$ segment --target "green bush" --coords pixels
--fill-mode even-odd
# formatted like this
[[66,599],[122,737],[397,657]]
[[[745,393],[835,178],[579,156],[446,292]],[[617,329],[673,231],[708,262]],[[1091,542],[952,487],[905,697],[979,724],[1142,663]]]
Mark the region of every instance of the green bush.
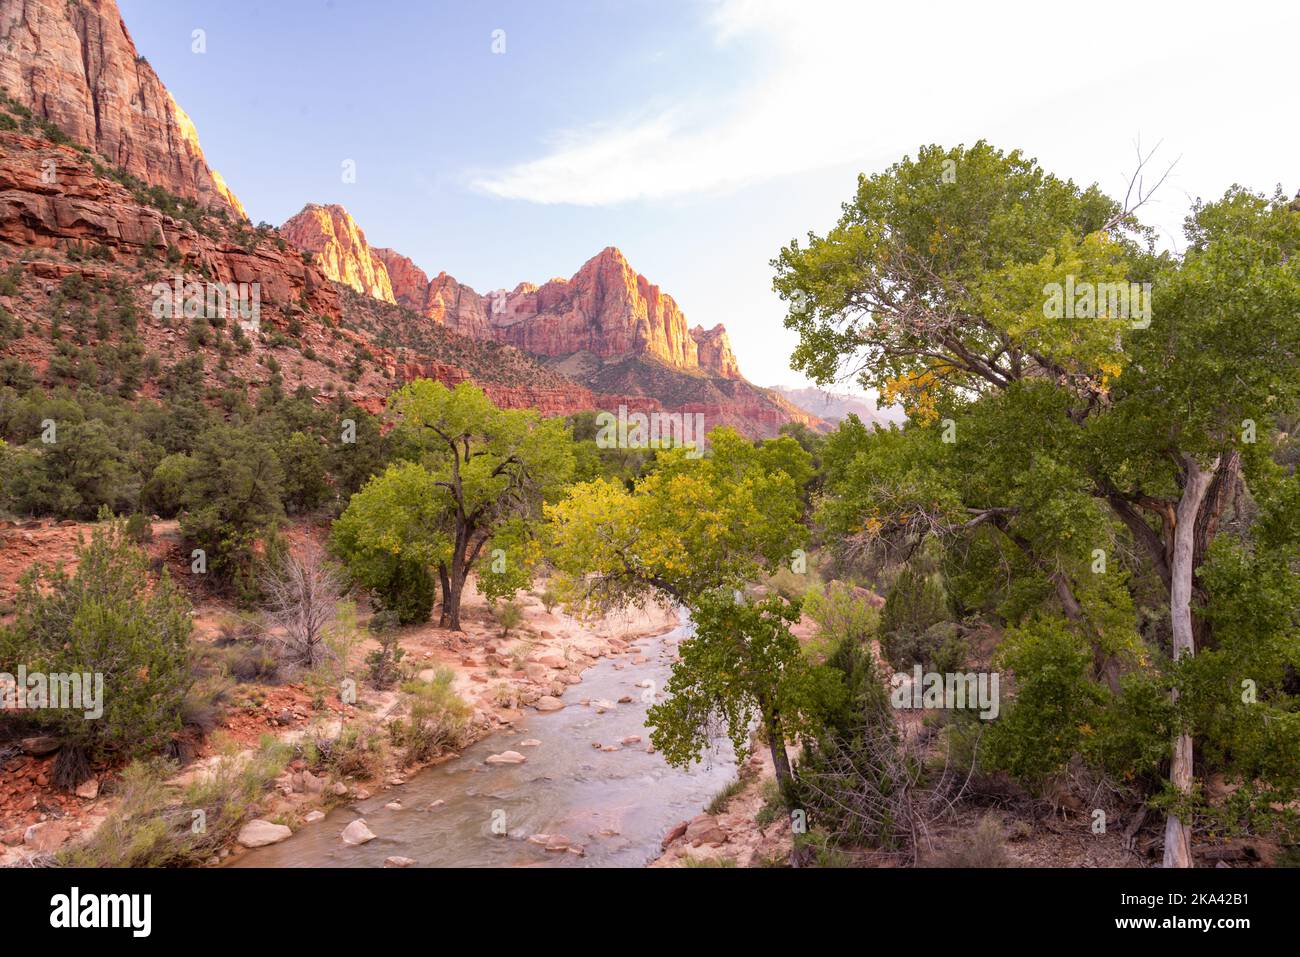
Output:
[[196,464],[191,457],[182,453],[175,453],[160,460],[142,489],[142,506],[165,518],[173,517],[184,507],[190,493],[189,484]]
[[344,726],[338,737],[331,742],[317,742],[316,746],[320,753],[326,767],[338,778],[350,777],[365,780],[376,778],[383,772],[386,750],[384,737],[374,725],[353,723]]
[[936,573],[927,574],[910,566],[905,566],[886,597],[880,619],[880,630],[883,652],[896,667],[908,667],[919,659],[901,654],[901,647],[923,635],[933,626],[949,618],[948,602],[940,576]]
[[1091,679],[1092,655],[1086,643],[1061,619],[1043,618],[1007,632],[999,651],[997,663],[1005,681],[1007,670],[1015,676],[1015,694],[1010,702],[1003,701],[999,720],[990,722],[985,734],[982,763],[988,770],[1003,770],[1031,789],[1036,789],[1064,767],[1085,742],[1086,735],[1097,726],[1106,692]]
[[401,661],[406,654],[400,646],[400,634],[388,632],[378,635],[377,640],[380,646],[367,654],[365,661],[368,667],[368,678],[374,687],[381,690],[391,687],[401,675]]
[[855,594],[853,587],[845,583],[836,581],[831,583],[823,589],[809,589],[804,598],[802,608],[804,613],[817,622],[821,635],[834,643],[847,639],[862,642],[867,641],[875,632],[879,623],[879,614],[864,595],[860,597]]
[[493,616],[502,628],[501,636],[505,637],[522,623],[524,616],[521,606],[513,600],[507,600],[494,604],[493,609]]
[[147,515],[137,512],[130,515],[126,523],[126,533],[132,541],[142,545],[152,540],[153,536],[152,524]]
[[969,645],[963,636],[961,627],[955,622],[942,621],[932,625],[919,634],[907,631],[895,631],[887,638],[882,640],[882,650],[887,658],[895,667],[905,670],[919,662],[927,672],[949,673],[963,671],[969,654]]
[[389,730],[394,745],[403,749],[405,764],[410,765],[437,755],[448,749],[459,749],[467,739],[472,708],[453,690],[454,672],[446,668],[439,668],[432,681],[410,681],[402,685],[409,711],[408,717],[390,723]]
[[[57,762],[72,764],[80,760],[136,757],[160,751],[181,728],[181,706],[192,680],[190,653],[191,620],[189,603],[165,573],[156,585],[150,582],[148,557],[129,538],[124,521],[111,519],[94,528],[90,541],[78,548],[75,574],[35,566],[22,579],[13,623],[0,630],[0,661],[25,664],[29,672],[102,675],[102,716],[87,721],[83,709],[48,709],[34,712],[42,725],[65,742]],[[62,781],[73,787],[80,781]]]

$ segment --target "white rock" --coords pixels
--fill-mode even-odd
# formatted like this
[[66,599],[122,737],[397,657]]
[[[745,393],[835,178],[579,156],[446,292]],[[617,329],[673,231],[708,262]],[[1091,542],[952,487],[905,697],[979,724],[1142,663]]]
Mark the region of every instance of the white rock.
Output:
[[319,810],[314,810],[307,813],[304,817],[304,821],[307,823],[315,823],[322,820],[326,817],[325,813]]
[[492,755],[487,758],[485,763],[492,764],[519,764],[523,763],[527,760],[525,756],[516,751],[509,750],[498,754]]
[[527,747],[531,748],[540,746],[541,741],[537,739],[526,739],[518,743],[520,747]]
[[277,824],[261,819],[253,819],[242,827],[237,837],[238,843],[247,848],[255,848],[278,843],[292,836],[292,831],[288,826]]
[[342,840],[349,845],[360,845],[374,839],[376,835],[368,828],[364,819],[356,819],[344,828],[341,834]]
[[560,710],[564,707],[563,701],[556,697],[551,695],[544,695],[539,698],[535,704],[536,709],[540,712],[552,712]]
[[389,868],[405,868],[413,866],[416,862],[415,860],[407,857],[397,856],[390,856],[384,860],[384,867]]

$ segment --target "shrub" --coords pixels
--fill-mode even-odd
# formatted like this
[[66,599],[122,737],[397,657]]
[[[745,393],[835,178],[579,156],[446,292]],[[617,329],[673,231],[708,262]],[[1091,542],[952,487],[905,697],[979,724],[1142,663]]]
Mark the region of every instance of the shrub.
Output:
[[189,471],[187,504],[192,508],[181,520],[181,530],[188,543],[206,551],[208,572],[223,586],[232,586],[245,601],[256,593],[254,579],[257,541],[271,532],[282,513],[280,494],[283,475],[279,460],[270,445],[248,428],[222,425],[207,429],[196,442],[193,468]]
[[280,680],[280,662],[272,649],[260,641],[235,643],[222,649],[227,671],[232,678],[241,683],[259,682],[273,684]]
[[326,744],[317,741],[317,746],[327,767],[338,777],[351,777],[366,780],[378,777],[384,770],[385,745],[383,736],[374,725],[353,723],[345,726],[335,740]]
[[124,520],[102,522],[78,549],[75,574],[36,566],[24,576],[17,599],[15,622],[0,631],[0,660],[25,663],[30,673],[102,675],[102,717],[86,721],[83,709],[51,708],[39,711],[40,722],[65,741],[59,761],[76,762],[78,750],[94,759],[136,757],[159,751],[181,727],[181,707],[192,680],[189,640],[192,628],[189,604],[165,573],[157,585],[150,584],[148,557],[129,540]]
[[293,665],[314,669],[334,654],[329,639],[337,617],[343,582],[342,571],[326,558],[322,548],[310,541],[291,551],[286,550],[260,579],[261,590],[266,596],[269,619],[274,628],[274,639],[278,642],[282,659]]
[[522,608],[513,599],[497,603],[493,608],[493,615],[502,629],[501,636],[505,637],[522,623],[524,617]]
[[[56,860],[69,867],[135,867],[194,866],[204,863],[233,839],[242,825],[253,816],[256,804],[283,770],[288,758],[288,747],[265,737],[258,750],[247,758],[232,751],[224,755],[214,768],[188,787],[177,802],[164,781],[177,769],[168,761],[135,761],[124,770],[118,791],[121,802],[85,844],[63,851]],[[203,827],[194,827],[201,819]]]
[[153,536],[152,524],[147,516],[138,512],[130,515],[126,523],[126,531],[131,540],[137,544],[143,544],[152,540]]
[[381,690],[391,687],[400,675],[400,663],[405,654],[404,650],[400,647],[400,635],[393,633],[385,633],[377,637],[379,647],[367,654],[365,661],[368,667],[368,678],[374,687]]
[[196,463],[188,455],[177,453],[164,457],[157,465],[142,490],[142,504],[155,513],[166,518],[174,516],[185,505],[189,490],[188,486]]
[[1010,867],[1011,863],[1005,847],[1005,841],[1001,827],[994,815],[988,814],[983,817],[975,828],[958,836],[949,844],[925,859],[923,863],[927,866],[950,868],[985,869]]
[[440,754],[443,750],[460,748],[466,742],[472,709],[456,693],[452,687],[455,675],[450,669],[440,668],[431,682],[415,681],[404,683],[401,688],[407,695],[409,714],[408,719],[395,721],[389,727],[394,745],[404,749],[404,763],[410,765]]
[[886,598],[880,617],[880,631],[887,656],[898,666],[910,665],[912,661],[902,662],[889,652],[889,647],[900,637],[922,635],[933,625],[946,620],[949,615],[947,599],[941,580],[937,573],[928,574],[908,566],[902,570]]
[[1096,728],[1105,691],[1090,679],[1092,660],[1089,646],[1061,619],[1037,619],[1006,633],[999,651],[999,668],[1014,673],[1017,693],[1003,708],[998,722],[989,722],[982,761],[989,770],[1004,770],[1031,789],[1037,789],[1050,776],[1063,769],[1083,742],[1086,728]]
[[918,662],[927,671],[946,673],[962,671],[969,654],[969,647],[961,632],[960,626],[953,622],[944,621],[932,625],[923,632],[897,631],[882,641],[882,650],[890,662],[900,669],[907,669]]
[[879,622],[879,614],[865,596],[857,596],[852,586],[839,581],[830,583],[825,589],[809,589],[804,598],[802,611],[817,622],[821,635],[835,643],[848,638],[858,642],[865,642],[874,634]]
[[560,602],[560,597],[558,591],[549,583],[536,594],[549,615]]

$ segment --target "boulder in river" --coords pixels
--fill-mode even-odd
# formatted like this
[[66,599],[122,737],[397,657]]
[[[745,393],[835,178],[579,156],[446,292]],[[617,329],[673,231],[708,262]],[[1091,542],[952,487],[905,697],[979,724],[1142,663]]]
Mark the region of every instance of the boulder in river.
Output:
[[484,763],[491,764],[519,764],[523,763],[527,760],[525,756],[516,751],[510,750],[489,756]]
[[544,695],[539,698],[535,704],[536,709],[540,712],[550,712],[557,711],[563,708],[564,704],[562,700],[552,695]]
[[347,845],[360,845],[374,839],[376,835],[369,829],[364,819],[358,818],[342,829],[341,838]]

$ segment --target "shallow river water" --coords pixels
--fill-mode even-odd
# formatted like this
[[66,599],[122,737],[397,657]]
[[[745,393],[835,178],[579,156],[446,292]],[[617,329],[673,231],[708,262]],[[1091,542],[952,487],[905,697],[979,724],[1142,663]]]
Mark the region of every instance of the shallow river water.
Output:
[[[646,753],[650,732],[644,725],[648,706],[637,683],[650,679],[658,690],[666,684],[676,643],[690,633],[685,627],[664,635],[635,642],[648,663],[632,665],[632,656],[599,659],[565,695],[566,708],[549,714],[532,712],[518,732],[497,732],[467,748],[459,758],[414,774],[407,783],[330,812],[323,821],[306,825],[285,842],[249,852],[231,866],[284,867],[379,867],[389,855],[413,858],[419,866],[642,866],[658,856],[665,831],[697,813],[737,774],[732,749],[725,739],[717,741],[702,763],[685,770],[670,768],[658,753]],[[378,837],[361,846],[347,846],[340,838],[341,829],[360,815]],[[548,850],[527,840],[536,834],[560,835],[585,849],[585,856]],[[526,764],[489,766],[484,759],[507,749],[527,755]],[[611,753],[597,750],[592,743],[616,744],[629,735],[641,735],[642,741]],[[596,706],[578,704],[582,700],[615,702],[628,694],[634,700],[597,713]],[[520,741],[540,739],[540,747],[520,747]],[[393,800],[402,803],[402,810],[384,809]]]

